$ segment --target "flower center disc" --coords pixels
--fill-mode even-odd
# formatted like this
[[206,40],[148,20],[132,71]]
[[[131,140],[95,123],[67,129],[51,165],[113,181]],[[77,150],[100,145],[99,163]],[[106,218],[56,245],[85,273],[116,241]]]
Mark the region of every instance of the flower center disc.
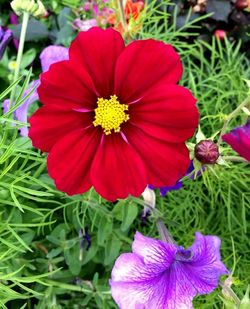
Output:
[[120,129],[121,124],[129,120],[129,115],[124,112],[128,110],[128,105],[122,104],[117,100],[117,95],[112,95],[114,96],[110,96],[110,99],[98,98],[97,104],[97,108],[95,110],[95,119],[93,123],[95,127],[99,125],[103,128],[105,134],[108,135],[112,133],[111,130],[114,130],[114,132],[120,132],[121,127]]

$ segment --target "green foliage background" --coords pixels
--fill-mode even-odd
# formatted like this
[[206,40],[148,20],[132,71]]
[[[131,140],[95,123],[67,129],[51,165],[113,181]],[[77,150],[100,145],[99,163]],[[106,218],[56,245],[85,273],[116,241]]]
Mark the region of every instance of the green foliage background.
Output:
[[[11,112],[0,117],[1,125],[0,138],[0,308],[34,308],[38,309],[81,308],[117,308],[112,300],[108,284],[112,267],[119,254],[131,250],[131,243],[136,230],[152,237],[158,237],[154,216],[150,217],[147,226],[143,225],[140,219],[140,214],[143,208],[143,200],[130,198],[113,204],[101,199],[92,189],[84,195],[70,197],[56,190],[46,171],[46,155],[32,148],[29,138],[18,137],[18,129],[22,124],[12,120]],[[194,232],[198,230],[205,234],[218,235],[222,240],[222,259],[240,281],[235,290],[241,298],[250,280],[249,249],[250,179],[250,169],[246,163],[237,163],[229,166],[216,166],[213,170],[209,169],[196,181],[186,180],[182,189],[168,194],[166,198],[157,197],[157,207],[161,216],[175,239],[182,245],[188,247],[193,242]],[[144,25],[137,38],[155,38],[174,45],[180,54],[184,65],[184,75],[181,83],[192,91],[198,100],[198,105],[201,115],[200,124],[205,136],[210,137],[221,129],[226,114],[230,113],[246,97],[248,90],[244,79],[250,79],[250,70],[249,61],[240,51],[240,43],[235,44],[213,40],[209,43],[195,40],[191,43],[185,43],[185,38],[195,35],[196,21],[188,21],[182,29],[176,30],[174,22],[170,24],[164,9],[169,1],[161,1],[161,6],[154,2],[145,17]],[[210,295],[195,299],[195,308],[222,308],[218,289]],[[88,251],[80,246],[82,238],[78,235],[80,230],[88,231],[93,241]],[[231,124],[233,126],[245,121],[242,114]],[[19,83],[23,92],[30,77],[29,73],[26,80]],[[223,145],[223,154],[233,154],[227,146]],[[9,94],[11,87],[0,96],[1,101]],[[12,111],[22,103],[20,95]],[[10,122],[15,122],[17,126],[12,126]]]

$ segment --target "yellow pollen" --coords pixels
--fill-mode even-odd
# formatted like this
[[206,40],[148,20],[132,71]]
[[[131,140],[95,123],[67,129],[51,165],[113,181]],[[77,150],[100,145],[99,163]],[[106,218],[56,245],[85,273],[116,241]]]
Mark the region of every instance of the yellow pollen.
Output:
[[129,120],[129,115],[124,112],[129,110],[128,109],[128,105],[122,104],[117,100],[117,95],[113,95],[109,98],[111,99],[98,98],[97,105],[98,106],[95,110],[95,119],[93,123],[95,127],[99,125],[103,128],[105,134],[108,135],[112,133],[111,130],[114,130],[114,132],[120,132],[121,128],[120,129],[121,124]]

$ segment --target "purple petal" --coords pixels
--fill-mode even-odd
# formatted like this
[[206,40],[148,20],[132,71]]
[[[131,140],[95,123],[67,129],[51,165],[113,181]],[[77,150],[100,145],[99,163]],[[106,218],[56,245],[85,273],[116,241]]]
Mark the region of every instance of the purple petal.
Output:
[[150,309],[189,309],[193,308],[192,301],[196,295],[210,293],[213,289],[217,287],[220,275],[229,273],[220,259],[220,239],[214,236],[204,236],[200,233],[196,233],[196,239],[194,243],[190,248],[186,250],[182,247],[146,237],[137,232],[132,247],[134,253],[123,254],[118,258],[112,271],[112,278],[110,281],[112,296],[121,309],[131,309],[139,308]]
[[[40,84],[40,80],[35,80],[30,83],[28,87],[24,92],[22,96],[23,99],[26,96],[35,88],[34,92],[32,93],[24,103],[15,110],[14,115],[14,119],[19,121],[22,122],[27,123],[28,111],[29,105],[38,100],[38,96],[37,89]],[[3,102],[3,112],[5,113],[9,110],[9,106],[10,100],[8,99]],[[25,126],[20,128],[20,135],[23,136],[28,136],[28,128]]]
[[45,72],[49,69],[50,65],[57,62],[65,60],[68,60],[69,57],[68,52],[68,48],[60,46],[52,45],[45,48],[40,55],[41,64],[42,68],[42,71]]
[[169,267],[172,263],[174,259],[175,254],[177,250],[177,248],[175,245],[158,240],[143,236],[140,232],[136,232],[132,246],[132,252],[143,258],[144,263],[149,264],[156,264],[159,269],[163,269],[164,270]]
[[97,26],[97,22],[96,19],[94,19],[84,20],[84,21],[79,18],[77,18],[73,23],[73,24],[75,27],[75,28],[80,30],[81,31],[86,31],[93,27]]
[[173,190],[177,190],[181,189],[183,185],[182,181],[178,181],[174,186],[165,186],[160,188],[160,194],[161,196],[165,196],[168,192]]
[[[28,109],[30,105],[34,102],[38,100],[38,96],[37,89],[40,84],[40,82],[39,80],[35,80],[30,83],[28,87],[25,91],[22,97],[24,98],[26,96],[35,88],[34,92],[28,97],[28,98],[15,112],[16,119],[21,122],[27,123],[28,113]],[[28,136],[28,128],[26,127],[21,127],[20,130],[20,135],[23,136]]]
[[225,266],[221,261],[220,250],[220,246],[221,242],[219,238],[215,236],[204,236],[200,233],[198,231],[195,235],[195,242],[189,249],[193,254],[192,259],[189,264],[185,268],[185,272],[190,281],[196,288],[198,294],[206,294],[212,292],[218,285],[220,276],[223,275],[229,274],[229,273]]
[[241,156],[247,160],[250,161],[250,121],[249,119],[245,126],[241,126],[234,129],[230,132],[222,136],[223,141],[227,143]]
[[13,36],[12,31],[10,29],[4,30],[4,28],[2,27],[0,27],[0,59],[1,59],[4,53],[7,46],[11,40]]

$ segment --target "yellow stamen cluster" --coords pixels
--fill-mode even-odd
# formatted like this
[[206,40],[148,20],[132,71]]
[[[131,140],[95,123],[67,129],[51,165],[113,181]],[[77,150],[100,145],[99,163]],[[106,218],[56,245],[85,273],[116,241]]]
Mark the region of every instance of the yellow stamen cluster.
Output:
[[105,134],[108,135],[112,133],[111,130],[114,130],[114,132],[120,132],[121,127],[120,129],[121,124],[129,120],[129,115],[124,112],[128,110],[128,105],[122,104],[117,100],[117,95],[113,95],[109,97],[111,98],[110,99],[98,98],[97,105],[98,106],[95,110],[95,119],[93,122],[94,126],[96,126],[100,125],[103,129]]

